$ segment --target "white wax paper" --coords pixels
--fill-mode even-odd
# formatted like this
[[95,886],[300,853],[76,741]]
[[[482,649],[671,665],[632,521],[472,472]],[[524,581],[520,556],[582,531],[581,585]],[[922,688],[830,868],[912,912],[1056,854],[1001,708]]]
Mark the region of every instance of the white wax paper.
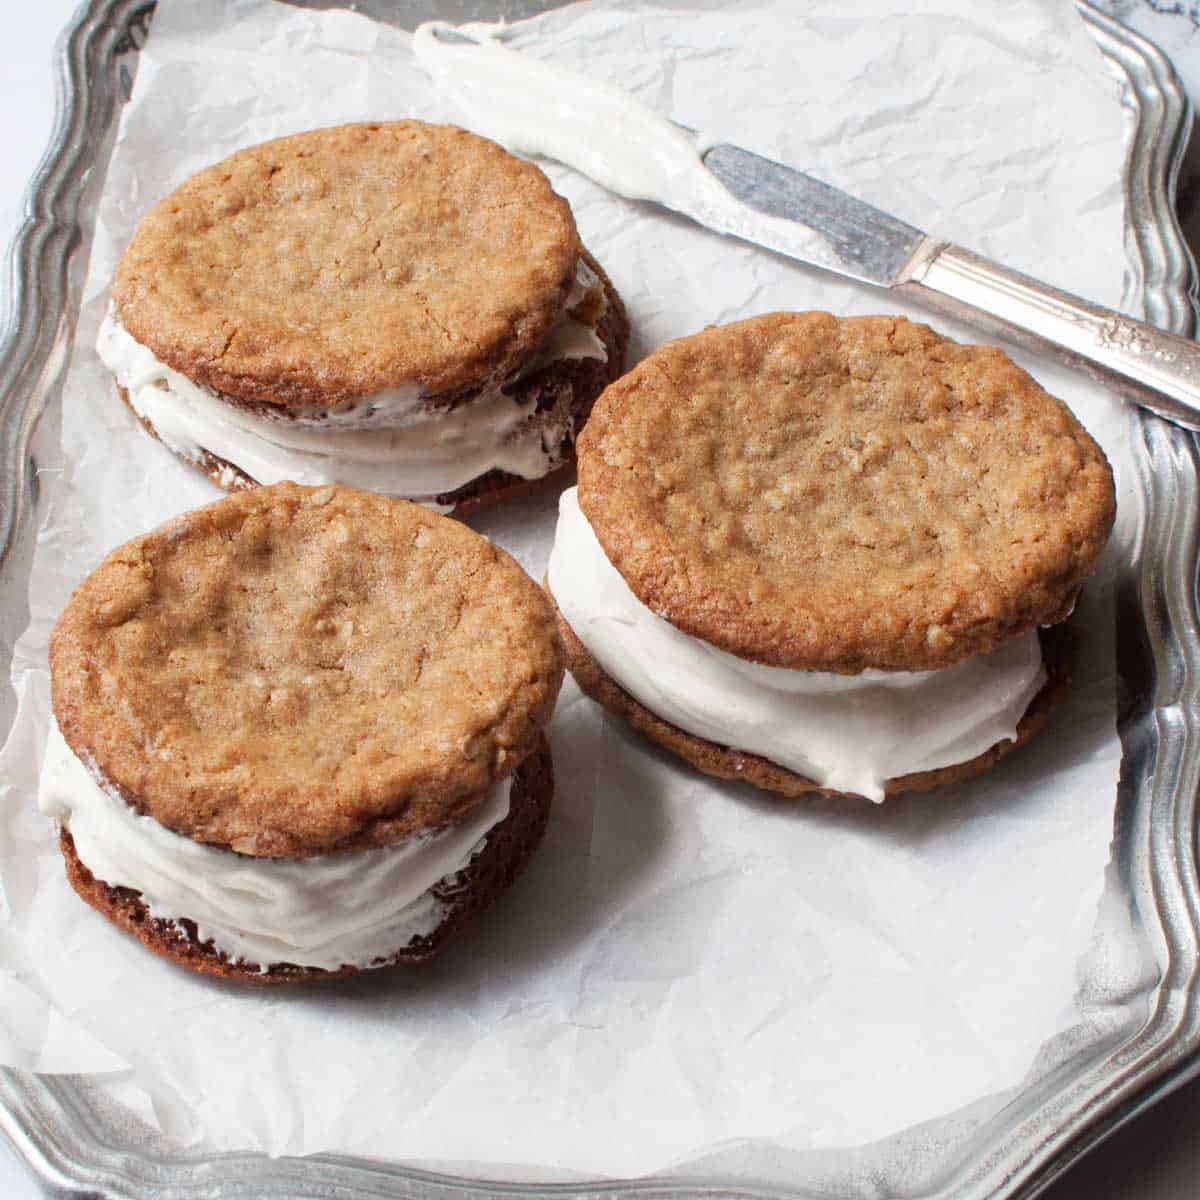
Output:
[[[31,623],[14,656],[19,715],[0,761],[0,1061],[40,1070],[102,1073],[172,1139],[281,1154],[332,1150],[447,1166],[470,1174],[549,1178],[720,1170],[729,1180],[791,1179],[809,1170],[854,1192],[913,1166],[913,1133],[867,1155],[840,1152],[943,1117],[919,1138],[934,1158],[1030,1073],[1041,1046],[1076,1022],[1076,965],[1088,948],[1104,883],[1120,754],[1115,734],[1112,569],[1100,573],[1080,608],[1083,651],[1072,696],[1040,740],[979,781],[932,796],[886,802],[791,802],[701,777],[648,746],[566,684],[551,731],[558,778],[556,808],[545,845],[517,886],[475,931],[426,968],[265,993],[208,981],[155,958],[78,901],[65,882],[52,831],[33,800],[48,715],[47,633],[73,587],[115,544],[219,493],[141,432],[117,398],[92,348],[116,260],[145,207],[201,166],[266,137],[355,118],[456,117],[413,63],[406,34],[351,13],[300,11],[265,0],[161,0],[106,179],[62,416],[51,412],[39,436],[42,529],[31,582]],[[936,0],[886,7],[872,0],[623,3],[594,0],[519,26],[515,46],[631,88],[661,114],[808,169],[922,226],[1111,306],[1121,296],[1123,128],[1115,88],[1071,6],[1052,0]],[[562,167],[546,167],[626,301],[635,330],[633,356],[704,325],[780,308],[895,312],[897,302],[611,195]],[[1115,401],[1081,376],[1017,354],[1102,439],[1122,482],[1118,539],[1132,538],[1138,520],[1125,418]],[[510,506],[474,521],[540,577],[553,530],[551,497]]]

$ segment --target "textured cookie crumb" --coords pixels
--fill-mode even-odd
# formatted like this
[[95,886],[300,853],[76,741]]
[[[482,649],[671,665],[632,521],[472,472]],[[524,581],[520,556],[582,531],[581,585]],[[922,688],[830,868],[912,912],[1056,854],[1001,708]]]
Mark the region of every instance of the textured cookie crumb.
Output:
[[571,210],[536,166],[463,129],[411,120],[352,124],[291,135],[237,152],[190,178],[146,213],[119,265],[112,293],[121,324],[163,362],[196,382],[230,395],[287,406],[330,406],[411,383],[432,394],[478,387],[490,379],[503,379],[529,358],[564,311],[581,248]]

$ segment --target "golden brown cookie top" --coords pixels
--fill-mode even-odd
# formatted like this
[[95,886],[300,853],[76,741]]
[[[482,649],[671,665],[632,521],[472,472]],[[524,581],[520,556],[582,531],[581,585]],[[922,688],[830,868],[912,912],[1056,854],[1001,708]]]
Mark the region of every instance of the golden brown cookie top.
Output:
[[552,610],[542,591],[507,554],[464,526],[411,503],[335,486],[309,488],[285,483],[241,493],[188,513],[118,548],[80,585],[55,626],[50,647],[54,711],[67,743],[135,808],[181,834],[250,854],[280,856],[394,842],[456,821],[535,747],[553,708],[564,666]]
[[936,669],[988,650],[1032,626],[1062,620],[1105,543],[1116,512],[1111,470],[1098,446],[1069,411],[996,348],[957,344],[900,317],[837,318],[814,312],[768,314],[666,344],[605,391],[578,442],[580,504],[610,559],[640,600],[683,631],[745,658],[790,668],[840,672]]
[[539,169],[464,129],[409,121],[348,125],[296,134],[242,150],[192,177],[146,213],[119,265],[113,291],[118,316],[130,333],[163,361],[195,381],[231,395],[292,406],[330,406],[409,383],[436,394],[477,386],[515,370],[536,350],[565,307],[580,250],[571,210]]

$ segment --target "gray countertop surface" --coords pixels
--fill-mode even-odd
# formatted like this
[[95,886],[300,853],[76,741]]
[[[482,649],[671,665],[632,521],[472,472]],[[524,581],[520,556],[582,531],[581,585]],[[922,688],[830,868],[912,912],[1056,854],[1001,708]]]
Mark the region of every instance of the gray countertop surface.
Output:
[[[1119,1132],[1044,1193],[1048,1200],[1198,1200],[1200,1196],[1200,1080],[1184,1087]],[[0,175],[0,245],[6,245],[18,222],[24,188],[48,140],[53,118],[53,81],[50,65],[54,38],[73,12],[76,0],[5,0],[5,37],[0,42],[0,119],[5,153]],[[1155,41],[1170,55],[1196,106],[1200,107],[1200,0],[1101,0],[1100,6]],[[1200,138],[1195,138],[1180,179],[1179,212],[1192,246],[1200,258]],[[13,1151],[0,1139],[0,1199],[5,1200],[37,1200],[43,1195]]]

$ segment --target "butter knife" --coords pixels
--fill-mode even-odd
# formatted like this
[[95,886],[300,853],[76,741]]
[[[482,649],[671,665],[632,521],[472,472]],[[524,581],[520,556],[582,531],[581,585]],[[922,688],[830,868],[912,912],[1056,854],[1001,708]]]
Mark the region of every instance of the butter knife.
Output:
[[1103,380],[1131,401],[1190,430],[1200,430],[1200,345],[1053,287],[947,241],[940,240],[806,174],[728,144],[717,144],[701,152],[703,165],[738,201],[764,218],[725,223],[724,231],[794,258],[870,284],[885,287],[925,307],[1063,359]]
[[860,281],[888,289],[946,315],[1016,340],[1090,371],[1134,403],[1191,430],[1200,431],[1200,345],[1052,287],[927,233],[808,175],[728,143],[706,143],[694,131],[661,118],[626,90],[504,46],[504,26],[455,27],[430,21],[414,32],[415,57],[472,117],[472,127],[517,151],[559,159],[618,194],[664,205],[705,226]]

